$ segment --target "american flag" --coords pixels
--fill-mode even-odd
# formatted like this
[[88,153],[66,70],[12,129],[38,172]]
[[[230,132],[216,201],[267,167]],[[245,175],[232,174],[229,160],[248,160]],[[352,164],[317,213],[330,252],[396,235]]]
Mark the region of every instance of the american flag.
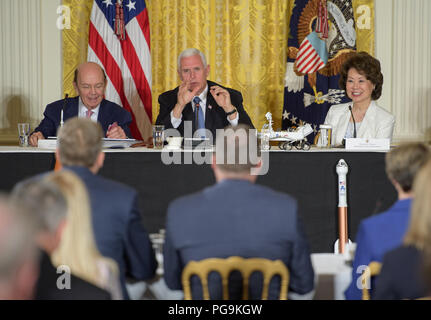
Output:
[[131,132],[134,138],[141,140],[145,135],[146,128],[152,124],[152,107],[151,86],[152,80],[151,71],[150,34],[148,12],[144,0],[122,0],[95,0],[92,9],[89,28],[88,61],[96,62],[104,68],[108,78],[107,86],[105,95],[106,99],[114,102],[122,106],[132,114]]
[[313,73],[323,68],[326,64],[328,59],[327,55],[326,46],[325,42],[318,37],[317,33],[313,31],[302,42],[296,57],[296,65],[299,72],[306,74]]
[[[308,142],[312,143],[315,135],[318,131],[319,127],[324,121],[328,110],[331,105],[349,101],[338,85],[339,75],[339,69],[347,56],[352,52],[356,51],[356,42],[350,43],[344,35],[355,35],[354,10],[351,0],[295,0],[290,19],[290,29],[288,41],[289,53],[286,68],[283,116],[282,129],[308,124],[312,125],[314,133],[307,136]],[[325,39],[325,32],[329,33]]]

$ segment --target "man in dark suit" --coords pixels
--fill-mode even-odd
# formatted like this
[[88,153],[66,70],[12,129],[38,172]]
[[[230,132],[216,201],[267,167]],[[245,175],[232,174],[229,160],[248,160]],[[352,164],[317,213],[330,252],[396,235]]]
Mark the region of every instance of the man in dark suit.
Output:
[[[210,66],[206,62],[204,54],[196,48],[191,48],[183,51],[178,58],[178,73],[182,82],[180,86],[170,91],[163,93],[159,96],[160,111],[155,124],[165,125],[165,129],[173,128],[178,130],[182,136],[191,138],[197,129],[207,129],[208,131],[205,135],[201,131],[194,137],[200,137],[204,135],[208,139],[210,132],[214,139],[216,136],[216,129],[221,129],[229,125],[235,126],[241,123],[253,127],[252,123],[242,104],[243,99],[241,93],[233,89],[227,88],[207,80],[209,74]],[[188,129],[187,124],[190,125]]]
[[15,187],[12,193],[11,197],[19,215],[25,217],[27,221],[33,225],[36,233],[36,242],[40,249],[41,253],[39,268],[39,274],[35,288],[34,298],[38,300],[107,300],[111,299],[110,293],[70,273],[70,270],[63,269],[58,271],[51,262],[50,255],[53,253],[60,243],[65,224],[66,224],[67,208],[66,200],[61,193],[54,185],[39,178],[34,178],[22,182]]
[[132,188],[117,182],[112,181],[96,175],[99,170],[103,165],[104,157],[102,150],[102,139],[103,133],[100,125],[87,119],[76,117],[67,121],[58,133],[58,145],[56,153],[57,158],[66,169],[74,172],[84,181],[89,193],[92,211],[92,222],[97,246],[102,255],[112,258],[118,263],[120,279],[124,297],[128,298],[126,287],[126,275],[136,280],[148,280],[154,277],[157,266],[157,263],[150,239],[142,224],[141,217],[137,204],[137,192]]
[[107,138],[124,139],[131,136],[129,126],[132,120],[131,114],[126,110],[114,103],[104,99],[106,84],[106,76],[104,71],[98,64],[91,62],[87,62],[80,65],[75,71],[74,82],[74,87],[79,96],[73,98],[60,100],[47,105],[44,114],[44,118],[28,139],[31,146],[37,146],[37,141],[51,136],[56,136],[57,130],[60,125],[60,122],[76,116],[89,118],[101,124]]
[[[164,246],[164,275],[166,284],[172,289],[182,289],[181,276],[183,269],[190,261],[216,257],[226,258],[232,256],[268,258],[272,260],[281,259],[290,271],[289,294],[293,293],[304,296],[312,291],[314,286],[314,274],[310,258],[309,248],[297,212],[297,202],[287,194],[274,191],[269,188],[255,184],[257,169],[261,165],[255,130],[249,130],[244,124],[224,131],[226,137],[218,135],[212,167],[217,184],[197,193],[177,199],[169,205],[166,226],[166,238]],[[210,275],[209,283],[211,299],[221,299],[220,283]],[[192,278],[192,293],[194,298],[203,298],[199,282]],[[275,281],[270,287],[269,298],[278,298],[279,281]],[[256,282],[251,281],[251,299],[259,298],[261,293]],[[232,290],[238,294],[230,298],[237,299],[241,297],[241,286],[234,282]],[[249,150],[257,150],[254,156]],[[226,150],[235,150],[234,155]]]

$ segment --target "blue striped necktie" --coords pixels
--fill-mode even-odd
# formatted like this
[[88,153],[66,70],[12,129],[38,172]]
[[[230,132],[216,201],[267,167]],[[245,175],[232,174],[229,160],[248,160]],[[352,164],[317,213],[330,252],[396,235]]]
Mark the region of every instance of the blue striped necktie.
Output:
[[[193,98],[193,102],[195,103],[195,110],[194,115],[195,113],[195,119],[196,129],[205,129],[205,121],[203,111],[201,105],[200,107],[201,99],[197,96]],[[204,138],[204,134],[200,134],[203,136]]]

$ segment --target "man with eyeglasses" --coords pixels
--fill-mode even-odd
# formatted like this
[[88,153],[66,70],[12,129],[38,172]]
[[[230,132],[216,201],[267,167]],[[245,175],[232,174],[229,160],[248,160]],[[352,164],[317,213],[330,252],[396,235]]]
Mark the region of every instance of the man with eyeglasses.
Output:
[[73,84],[78,96],[70,99],[67,98],[48,104],[44,112],[44,118],[39,125],[30,136],[29,141],[30,145],[37,146],[39,139],[43,139],[49,136],[55,136],[60,123],[65,121],[70,118],[78,116],[79,117],[89,118],[93,121],[101,124],[106,137],[114,139],[124,139],[131,136],[129,126],[132,120],[131,114],[119,105],[104,99],[105,91],[107,82],[104,70],[97,64],[93,62],[87,62],[80,65],[75,71],[74,80]]

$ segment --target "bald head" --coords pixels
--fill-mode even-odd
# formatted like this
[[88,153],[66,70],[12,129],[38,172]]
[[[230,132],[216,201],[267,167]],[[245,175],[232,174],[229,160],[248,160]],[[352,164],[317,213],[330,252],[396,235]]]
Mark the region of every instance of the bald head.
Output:
[[76,91],[80,96],[83,103],[89,110],[94,109],[100,104],[104,97],[106,86],[106,76],[104,71],[101,66],[96,63],[92,62],[85,62],[78,67],[75,71],[74,80],[74,87]]
[[105,82],[106,80],[106,75],[102,67],[96,63],[94,62],[85,62],[81,64],[75,69],[74,75],[74,79],[73,82],[76,83],[78,82],[79,73],[82,71],[85,72],[93,72],[97,73],[100,72],[100,74],[103,78]]

